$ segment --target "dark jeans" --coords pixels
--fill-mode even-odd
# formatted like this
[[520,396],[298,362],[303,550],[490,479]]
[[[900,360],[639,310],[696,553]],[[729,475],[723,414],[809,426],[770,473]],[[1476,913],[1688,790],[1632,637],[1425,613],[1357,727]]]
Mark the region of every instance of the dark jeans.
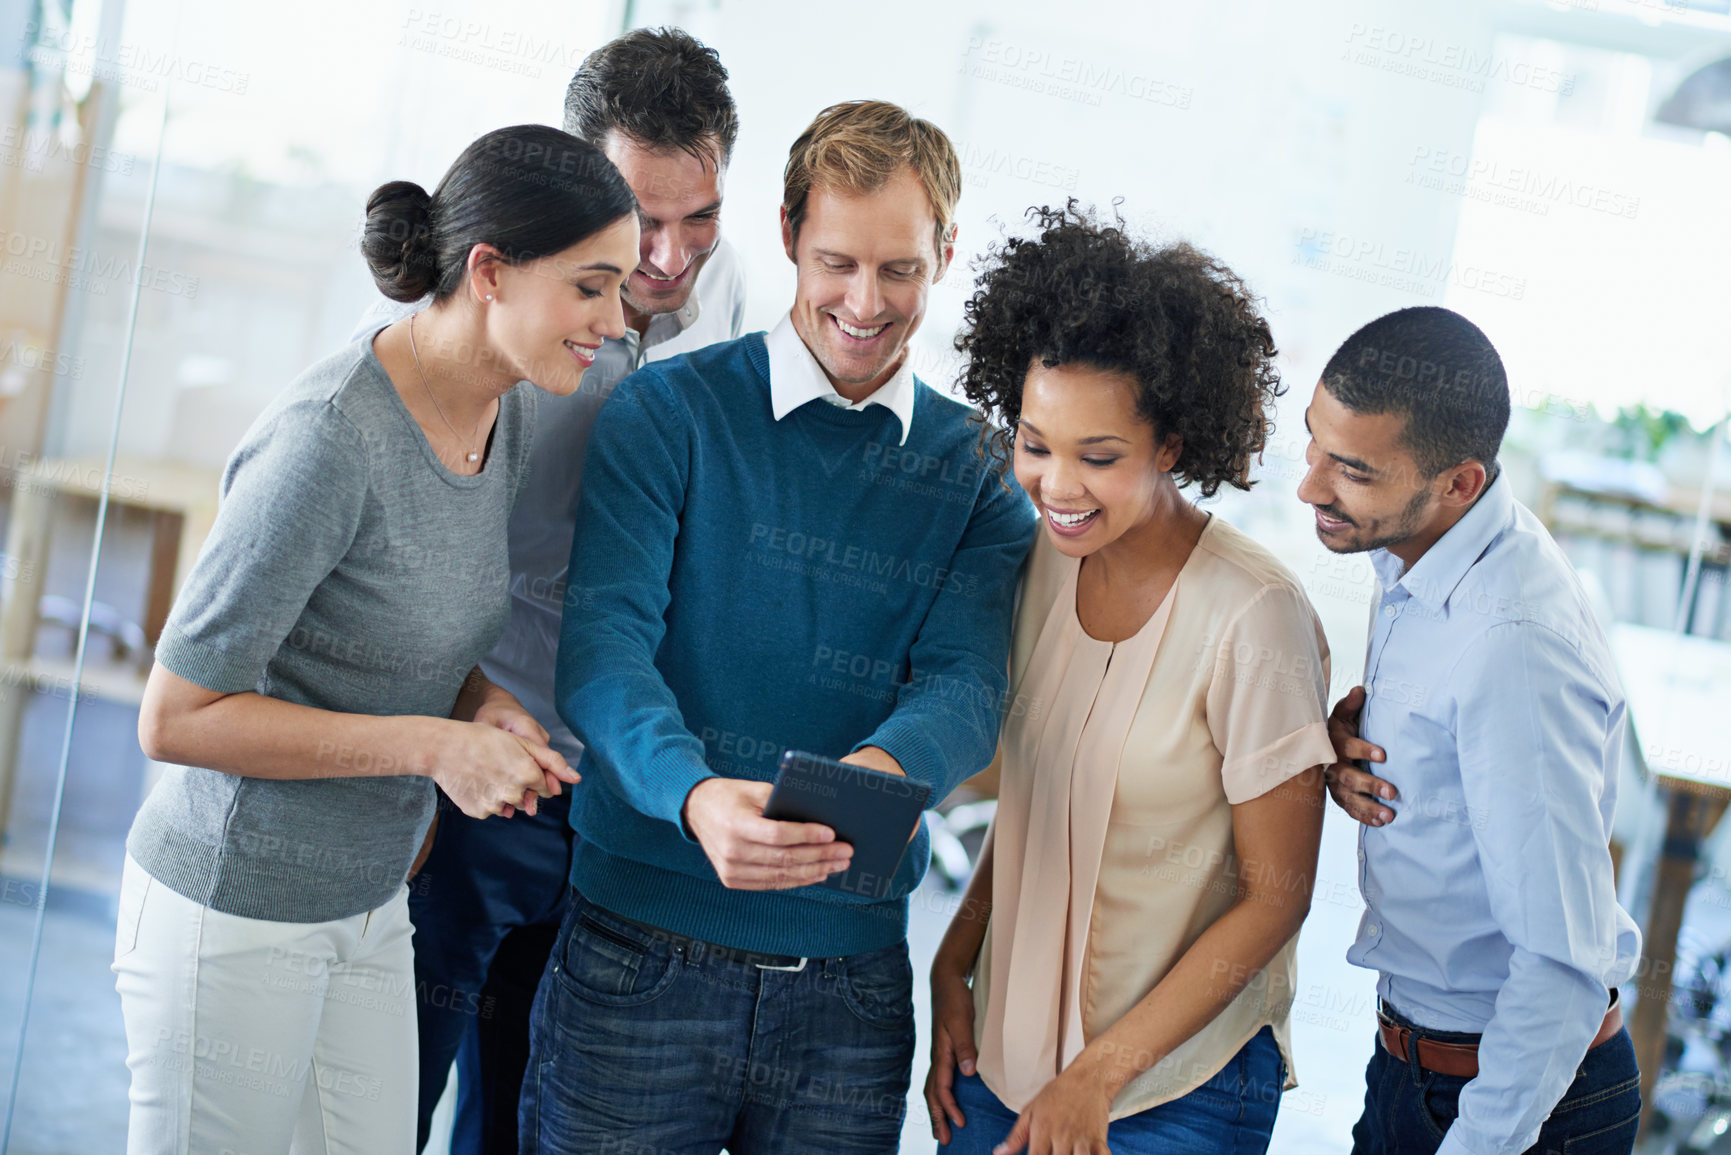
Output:
[[[1268,1148],[1286,1076],[1285,1064],[1270,1027],[1263,1027],[1216,1075],[1186,1095],[1109,1123],[1107,1142],[1114,1155],[1262,1155]],[[943,1155],[988,1155],[1011,1131],[1019,1114],[1003,1104],[978,1075],[962,1076],[958,1073],[953,1094],[968,1124],[952,1128],[952,1141],[935,1149]]]
[[414,938],[419,1054],[417,1152],[426,1145],[432,1114],[456,1059],[459,1079],[451,1155],[510,1155],[517,1150],[517,1105],[529,1047],[529,1016],[534,993],[563,914],[573,837],[564,800],[544,800],[535,817],[470,819],[441,798],[439,825],[427,862],[409,885]]
[[[1625,1029],[1586,1054],[1574,1081],[1549,1116],[1527,1155],[1628,1155],[1633,1149],[1640,1109],[1639,1075],[1629,1034]],[[1458,1098],[1468,1079],[1423,1071],[1412,1061],[1391,1056],[1378,1041],[1366,1074],[1367,1088],[1364,1113],[1353,1129],[1353,1155],[1432,1155],[1458,1114]],[[1477,1042],[1477,1035],[1425,1030],[1423,1036],[1446,1042]],[[1407,1020],[1391,1013],[1396,1022],[1410,1026]]]
[[530,1070],[524,1081],[519,1129],[522,1155],[713,1155],[724,1147],[734,1155],[825,1152],[884,1153],[897,1151],[906,1105],[915,1040],[911,969],[906,943],[839,958],[808,960],[801,970],[767,970],[733,954],[720,955],[665,939],[590,903],[574,890],[532,1012]]
[[519,1146],[517,1129],[518,1103],[529,1054],[529,1021],[536,989],[557,935],[557,922],[517,927],[507,932],[494,955],[481,991],[481,1006],[492,1014],[475,1016],[458,1046],[456,1057],[458,1085],[450,1147],[452,1155],[516,1155]]

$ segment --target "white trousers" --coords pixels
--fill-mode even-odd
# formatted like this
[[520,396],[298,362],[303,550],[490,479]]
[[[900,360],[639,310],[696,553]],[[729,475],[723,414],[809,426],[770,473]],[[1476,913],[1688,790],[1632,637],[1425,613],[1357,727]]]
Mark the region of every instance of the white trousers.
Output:
[[416,1138],[417,1038],[413,960],[406,887],[382,907],[350,918],[322,923],[289,923],[232,916],[195,903],[155,880],[128,855],[123,871],[113,968],[124,1015],[131,1080],[127,1155],[412,1155]]

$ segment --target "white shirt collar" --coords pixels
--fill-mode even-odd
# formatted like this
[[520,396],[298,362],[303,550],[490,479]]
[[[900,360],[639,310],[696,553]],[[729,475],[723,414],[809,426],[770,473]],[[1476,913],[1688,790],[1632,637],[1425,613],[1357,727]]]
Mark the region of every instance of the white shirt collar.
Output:
[[694,325],[700,316],[699,293],[694,290],[680,309],[670,313],[653,315],[641,335],[628,325],[622,339],[632,354],[636,366],[641,367],[649,348],[674,339]]
[[849,402],[836,392],[820,365],[795,330],[789,313],[765,338],[770,370],[772,412],[776,422],[809,401],[821,399],[842,408],[860,410],[871,405],[880,405],[890,410],[899,420],[902,432],[899,444],[905,445],[911,426],[916,394],[916,385],[909,358],[904,352],[903,363],[893,376],[861,402]]
[[[654,333],[656,341],[669,339],[694,325],[700,316],[699,292],[695,290],[688,295],[686,302],[680,309],[668,314],[659,314],[653,317],[646,329],[645,338],[650,337],[650,331],[661,330]],[[672,332],[666,332],[670,327]]]

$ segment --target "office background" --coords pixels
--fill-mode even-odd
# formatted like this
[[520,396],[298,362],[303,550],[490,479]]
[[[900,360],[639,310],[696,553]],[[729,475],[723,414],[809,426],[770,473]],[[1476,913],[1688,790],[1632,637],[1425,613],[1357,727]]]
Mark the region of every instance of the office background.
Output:
[[[252,419],[297,372],[341,343],[375,296],[356,250],[365,194],[388,178],[433,183],[468,140],[504,123],[559,123],[564,87],[586,52],[626,27],[676,22],[718,50],[730,71],[742,128],[725,189],[724,233],[741,256],[748,283],[747,329],[773,327],[792,296],[776,218],[786,147],[820,107],[868,95],[900,102],[952,134],[965,171],[957,262],[937,289],[912,354],[922,378],[947,389],[957,368],[950,344],[978,255],[1036,206],[1077,197],[1152,240],[1186,239],[1228,262],[1265,299],[1289,387],[1253,493],[1222,496],[1215,510],[1273,547],[1304,580],[1330,634],[1336,697],[1359,676],[1372,583],[1367,562],[1322,551],[1293,492],[1303,467],[1302,407],[1334,345],[1369,318],[1409,304],[1447,304],[1481,325],[1506,358],[1516,409],[1503,459],[1520,497],[1548,519],[1615,624],[1635,721],[1615,839],[1623,901],[1678,954],[1654,956],[1633,996],[1672,1013],[1648,1018],[1653,1151],[1689,1143],[1731,1097],[1716,1001],[1718,969],[1731,945],[1731,865],[1716,826],[1731,779],[1731,677],[1731,608],[1725,595],[1731,468],[1723,448],[1731,383],[1731,64],[1731,0],[1306,0],[1109,0],[1060,6],[1034,0],[882,1],[863,11],[784,0],[306,0],[286,8],[191,0],[0,0],[0,772],[0,1151],[44,1155],[121,1149],[127,1085],[118,1002],[108,970],[124,833],[154,774],[133,734],[150,643],[214,505],[216,470]],[[1276,1151],[1340,1151],[1359,1108],[1374,1011],[1373,978],[1343,963],[1359,914],[1351,823],[1331,811],[1301,954],[1294,1037],[1300,1086],[1283,1104]],[[931,956],[954,899],[935,876],[913,904],[916,966]],[[925,1149],[923,1016],[907,1149]]]

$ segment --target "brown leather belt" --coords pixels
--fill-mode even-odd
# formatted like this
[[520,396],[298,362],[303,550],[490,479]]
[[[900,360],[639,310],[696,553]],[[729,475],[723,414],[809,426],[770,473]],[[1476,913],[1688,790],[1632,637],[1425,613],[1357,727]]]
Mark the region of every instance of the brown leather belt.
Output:
[[[1417,1059],[1422,1069],[1439,1074],[1468,1079],[1476,1078],[1478,1071],[1478,1043],[1444,1042],[1420,1036],[1416,1040]],[[1408,1057],[1408,1044],[1415,1033],[1413,1029],[1396,1024],[1379,1009],[1379,1039],[1382,1046],[1391,1055],[1405,1062]],[[1612,990],[1609,1010],[1589,1046],[1589,1050],[1611,1039],[1622,1029],[1623,1020],[1618,993]]]

